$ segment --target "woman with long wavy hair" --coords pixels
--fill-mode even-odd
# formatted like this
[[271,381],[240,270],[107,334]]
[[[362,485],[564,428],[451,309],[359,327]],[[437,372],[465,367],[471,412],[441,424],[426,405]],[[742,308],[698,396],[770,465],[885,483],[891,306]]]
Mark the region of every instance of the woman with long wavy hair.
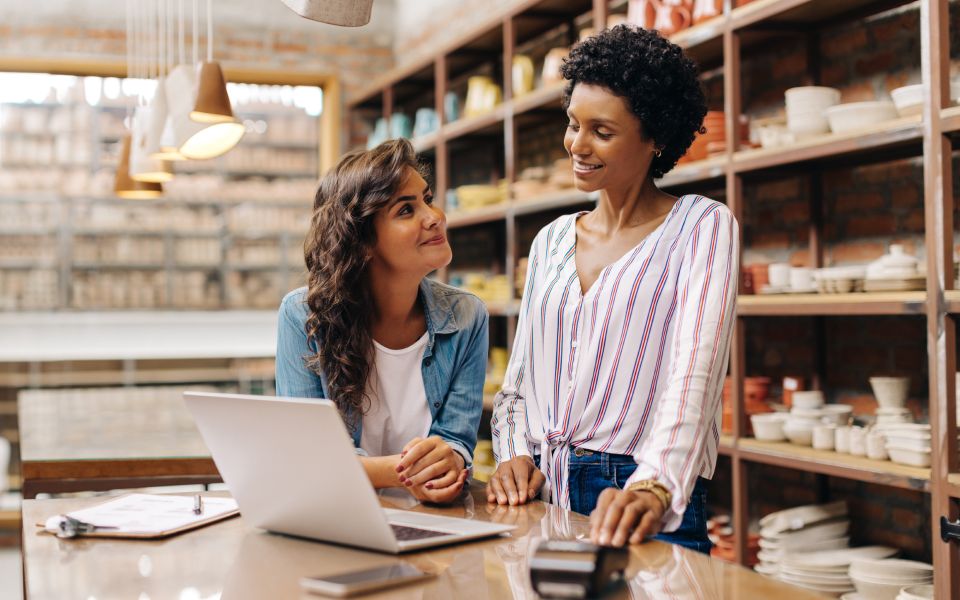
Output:
[[447,265],[453,257],[446,236],[446,220],[420,170],[410,142],[396,139],[366,152],[349,153],[321,179],[304,248],[309,284],[286,295],[280,307],[276,367],[277,391],[282,396],[332,399],[349,429],[369,479],[375,487],[406,487],[418,500],[441,503],[452,501],[460,494],[471,464],[482,408],[482,389],[487,359],[488,317],[484,304],[475,296],[427,278],[428,273]]

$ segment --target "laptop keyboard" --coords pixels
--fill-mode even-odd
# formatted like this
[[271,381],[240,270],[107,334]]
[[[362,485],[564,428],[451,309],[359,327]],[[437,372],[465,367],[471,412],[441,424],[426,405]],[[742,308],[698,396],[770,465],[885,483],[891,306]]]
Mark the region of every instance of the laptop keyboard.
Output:
[[395,536],[398,541],[412,541],[451,535],[450,533],[417,528],[391,524]]

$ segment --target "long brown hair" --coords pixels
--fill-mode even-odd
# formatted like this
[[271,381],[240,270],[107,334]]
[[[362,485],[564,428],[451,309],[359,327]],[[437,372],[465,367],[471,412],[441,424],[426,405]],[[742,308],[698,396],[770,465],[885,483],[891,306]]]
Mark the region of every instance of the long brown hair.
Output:
[[371,369],[372,351],[372,303],[367,268],[376,239],[373,216],[386,206],[404,181],[410,167],[420,172],[414,149],[408,140],[400,139],[386,142],[369,151],[349,153],[331,170],[321,178],[315,199],[311,225],[305,241],[305,260],[308,274],[306,334],[317,343],[318,353],[306,358],[306,367],[327,377],[328,395],[336,404],[351,429],[355,428],[359,418],[367,409],[366,382]]

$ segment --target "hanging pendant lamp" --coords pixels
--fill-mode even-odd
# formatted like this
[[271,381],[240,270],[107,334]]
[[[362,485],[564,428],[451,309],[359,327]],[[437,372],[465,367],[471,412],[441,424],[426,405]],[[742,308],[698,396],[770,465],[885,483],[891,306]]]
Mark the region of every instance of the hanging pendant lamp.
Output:
[[137,181],[131,178],[129,173],[130,161],[130,155],[132,136],[128,134],[124,137],[120,160],[116,173],[114,185],[114,191],[117,196],[126,199],[153,199],[162,196],[163,189],[161,183]]
[[191,119],[198,122],[207,123],[234,122],[235,120],[226,87],[226,81],[219,63],[207,61],[202,63],[200,67],[198,87],[195,105],[190,115]]
[[[220,120],[216,122],[199,122],[191,118],[198,97],[199,85],[196,69],[181,63],[171,71],[166,83],[168,106],[172,120],[174,141],[179,153],[189,159],[210,159],[221,155],[233,148],[245,134],[245,127],[233,117],[231,109],[229,120]],[[212,33],[211,6],[208,0],[207,14],[208,36],[208,59],[212,53],[211,39]],[[197,14],[197,4],[194,0],[194,31],[193,42],[194,62],[197,63],[198,39],[196,34]],[[226,92],[221,73],[220,78],[224,97]],[[181,36],[181,55],[183,45]],[[226,104],[229,110],[229,98]]]
[[357,27],[369,24],[373,0],[356,0],[347,2],[326,0],[281,0],[287,7],[300,16],[312,20],[339,26]]
[[148,148],[148,138],[149,130],[152,119],[152,111],[150,107],[141,106],[135,110],[132,124],[131,145],[129,156],[129,169],[130,177],[136,181],[163,183],[173,180],[173,173],[169,161],[153,158]]
[[150,119],[147,137],[147,150],[151,158],[160,160],[175,161],[186,160],[184,156],[180,154],[175,144],[172,123],[168,108],[166,86],[166,77],[160,77],[157,82],[155,95],[151,106]]

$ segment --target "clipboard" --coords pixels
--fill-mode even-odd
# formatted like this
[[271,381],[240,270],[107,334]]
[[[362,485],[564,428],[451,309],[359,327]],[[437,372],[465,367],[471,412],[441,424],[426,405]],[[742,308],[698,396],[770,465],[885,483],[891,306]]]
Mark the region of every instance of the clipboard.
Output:
[[95,506],[50,517],[45,524],[38,524],[45,532],[63,537],[146,539],[159,539],[202,527],[238,515],[240,511],[235,500],[228,497],[203,497],[202,513],[194,513],[195,496],[144,494],[127,494]]

